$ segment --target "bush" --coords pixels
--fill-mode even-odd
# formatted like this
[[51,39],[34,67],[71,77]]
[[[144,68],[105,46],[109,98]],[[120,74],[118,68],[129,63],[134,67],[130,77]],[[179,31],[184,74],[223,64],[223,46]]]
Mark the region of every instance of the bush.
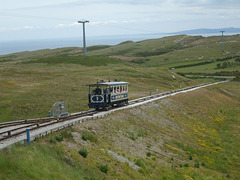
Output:
[[145,168],[145,166],[142,160],[141,159],[137,159],[135,163],[136,165],[140,167]]
[[146,154],[148,158],[149,157],[151,156],[151,152],[149,152]]
[[130,133],[129,134],[129,138],[133,140],[134,141],[138,138],[136,137],[135,136],[133,132],[132,132]]
[[57,143],[55,142],[57,142],[55,138],[51,138],[53,139],[50,139],[50,143],[55,144]]
[[199,161],[196,161],[194,167],[199,168],[200,166]]
[[86,158],[88,154],[87,150],[84,148],[82,149],[80,149],[79,153],[82,157]]
[[185,166],[183,167],[189,167],[189,164],[187,163],[183,165]]
[[82,134],[82,140],[87,141],[88,139],[86,134]]
[[63,136],[61,135],[59,136],[55,136],[56,141],[60,142],[63,141]]
[[107,164],[103,165],[101,164],[99,165],[98,166],[98,167],[100,170],[102,172],[106,174],[107,174],[107,173],[109,169]]
[[142,130],[139,130],[137,136],[139,137],[143,137],[147,136],[147,130],[146,129],[144,130],[140,129]]
[[66,130],[62,132],[61,135],[63,138],[69,139],[73,139],[73,135],[72,134],[69,130]]
[[89,140],[89,141],[93,142],[97,142],[98,140],[96,135],[92,134],[92,133],[87,131],[83,131],[82,134],[82,139],[85,141]]

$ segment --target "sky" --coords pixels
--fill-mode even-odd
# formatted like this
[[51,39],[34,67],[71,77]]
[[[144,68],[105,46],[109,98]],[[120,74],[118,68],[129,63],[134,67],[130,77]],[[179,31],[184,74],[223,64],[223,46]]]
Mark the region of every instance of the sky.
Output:
[[138,34],[167,33],[200,28],[208,28],[212,29],[216,28],[239,27],[240,23],[240,0],[0,0],[0,41],[38,39],[61,38],[78,37],[82,35],[82,24],[77,22],[81,20],[87,20],[90,22],[86,24],[86,36],[98,36],[115,35]]

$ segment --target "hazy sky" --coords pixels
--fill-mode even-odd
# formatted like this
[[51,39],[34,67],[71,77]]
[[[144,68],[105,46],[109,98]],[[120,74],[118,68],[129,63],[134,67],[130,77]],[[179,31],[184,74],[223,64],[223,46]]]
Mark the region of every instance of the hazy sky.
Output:
[[0,40],[36,39],[45,38],[54,38],[77,37],[82,35],[82,25],[77,23],[78,20],[88,20],[91,22],[86,25],[86,36],[133,34],[162,33],[201,28],[215,28],[236,27],[240,27],[240,0],[0,0]]

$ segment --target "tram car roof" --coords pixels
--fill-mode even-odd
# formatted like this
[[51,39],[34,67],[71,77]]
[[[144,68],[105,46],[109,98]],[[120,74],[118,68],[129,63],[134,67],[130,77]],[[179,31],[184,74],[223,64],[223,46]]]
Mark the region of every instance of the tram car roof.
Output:
[[86,85],[89,86],[112,86],[122,85],[126,85],[130,84],[127,82],[119,81],[107,82],[102,81],[92,84]]

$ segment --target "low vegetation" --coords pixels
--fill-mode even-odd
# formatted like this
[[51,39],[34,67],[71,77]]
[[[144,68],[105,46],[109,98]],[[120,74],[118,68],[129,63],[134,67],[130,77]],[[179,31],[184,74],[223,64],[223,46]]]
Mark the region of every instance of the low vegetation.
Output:
[[[68,103],[70,113],[86,110],[88,98],[86,85],[101,79],[108,80],[120,79],[129,82],[130,99],[148,95],[150,90],[153,94],[182,87],[213,81],[213,79],[206,78],[200,79],[189,79],[182,76],[188,74],[219,75],[235,75],[236,79],[230,82],[176,95],[153,102],[138,107],[115,112],[108,116],[101,119],[89,120],[66,129],[48,135],[33,142],[29,145],[17,144],[0,152],[0,179],[146,179],[240,179],[239,167],[240,155],[239,151],[240,147],[239,139],[240,99],[239,66],[234,63],[238,63],[239,55],[230,53],[240,48],[239,35],[226,37],[226,53],[221,53],[220,37],[185,36],[185,35],[137,42],[127,41],[114,46],[88,47],[90,56],[82,57],[80,48],[68,48],[19,53],[0,57],[0,122],[46,116],[54,103],[63,101]],[[126,58],[106,58],[113,55],[120,55]],[[168,68],[180,66],[172,71]],[[134,57],[130,60],[125,57]],[[227,66],[222,68],[224,62]]]
[[88,154],[87,150],[83,148],[84,149],[80,149],[79,153],[82,157],[86,158]]

